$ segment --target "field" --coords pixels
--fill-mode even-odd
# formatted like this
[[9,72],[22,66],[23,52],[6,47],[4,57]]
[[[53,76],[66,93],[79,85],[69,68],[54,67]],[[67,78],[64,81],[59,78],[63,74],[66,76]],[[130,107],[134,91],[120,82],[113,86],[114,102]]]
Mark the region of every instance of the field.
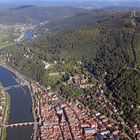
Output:
[[14,43],[14,41],[12,33],[9,31],[5,31],[0,29],[0,49],[1,49],[12,46]]

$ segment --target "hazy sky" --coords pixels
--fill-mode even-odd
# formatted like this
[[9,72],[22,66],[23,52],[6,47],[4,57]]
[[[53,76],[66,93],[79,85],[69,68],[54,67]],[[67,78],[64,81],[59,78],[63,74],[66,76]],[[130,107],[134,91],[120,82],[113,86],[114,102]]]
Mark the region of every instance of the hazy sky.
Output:
[[108,2],[112,3],[119,2],[126,2],[124,1],[129,2],[135,2],[135,3],[137,2],[135,1],[140,2],[140,0],[4,0],[0,0],[0,2],[5,3],[23,3],[38,2],[38,1],[47,2],[60,1],[64,1],[68,2],[69,1],[81,2],[85,1],[83,2],[89,1],[91,1],[96,2],[94,1],[99,2],[104,2],[104,3]]
[[[35,2],[35,1],[61,1],[61,0],[0,0],[0,2],[30,2],[30,1],[34,1]],[[80,2],[80,1],[103,1],[103,0],[63,0],[63,1],[79,1]],[[140,0],[106,0],[106,1],[140,1]],[[105,0],[104,0],[105,1]]]

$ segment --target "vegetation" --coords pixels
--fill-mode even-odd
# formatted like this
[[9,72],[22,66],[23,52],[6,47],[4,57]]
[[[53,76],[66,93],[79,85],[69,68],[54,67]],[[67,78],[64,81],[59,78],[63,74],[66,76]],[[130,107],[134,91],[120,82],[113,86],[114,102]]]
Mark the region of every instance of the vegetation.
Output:
[[55,19],[61,19],[59,18],[74,16],[81,13],[86,10],[78,8],[66,7],[44,7],[26,6],[21,6],[21,7],[5,9],[0,9],[0,23],[3,24],[7,24],[24,23],[32,23],[34,24],[46,21],[51,21]]
[[14,43],[14,39],[12,33],[9,31],[7,31],[0,29],[0,49],[1,49],[12,46]]
[[[122,13],[113,13],[111,17],[103,20],[98,21],[95,23],[85,25],[85,22],[82,27],[76,27],[76,25],[74,29],[71,28],[67,30],[56,30],[47,34],[43,33],[35,40],[21,44],[22,47],[18,46],[13,49],[8,49],[4,52],[10,54],[9,64],[15,67],[23,73],[32,78],[45,85],[51,84],[54,89],[60,89],[62,96],[69,100],[75,100],[85,96],[85,95],[89,94],[92,98],[88,100],[83,100],[84,104],[91,108],[96,108],[107,115],[109,115],[106,108],[100,108],[97,102],[93,102],[93,94],[94,94],[92,90],[85,90],[69,85],[64,86],[60,81],[65,81],[69,75],[72,75],[76,73],[87,73],[87,69],[97,80],[104,82],[107,87],[107,91],[106,96],[111,100],[115,101],[117,108],[124,119],[128,122],[130,126],[134,126],[137,123],[140,128],[140,111],[139,107],[140,103],[140,96],[139,92],[140,76],[139,65],[140,61],[139,56],[139,14],[135,17],[131,17],[129,12]],[[48,74],[53,71],[54,72],[64,71],[65,73],[64,77],[61,76],[50,78]],[[44,65],[43,61],[54,64],[54,60],[59,63],[47,70],[44,69]],[[74,62],[83,62],[81,67]],[[72,23],[77,25],[77,22]],[[77,69],[76,64],[78,67]]]
[[46,25],[42,26],[37,30],[40,31],[43,29],[48,28],[50,32],[52,29],[52,31],[56,30],[60,31],[59,30],[63,31],[61,30],[68,30],[73,29],[75,28],[84,26],[88,24],[95,24],[102,21],[110,19],[114,13],[112,12],[113,13],[106,11],[98,10],[94,10],[92,11],[84,12],[84,11],[81,13],[75,16],[69,18],[65,18],[60,20],[55,20],[57,21],[50,22]]
[[140,68],[140,54],[139,56],[140,52],[140,42],[139,37],[140,39],[140,33],[138,31],[140,28],[140,19],[138,16],[136,19],[137,23],[135,36],[134,41],[134,46],[136,54],[136,60],[137,64],[136,62],[137,66],[138,67]]

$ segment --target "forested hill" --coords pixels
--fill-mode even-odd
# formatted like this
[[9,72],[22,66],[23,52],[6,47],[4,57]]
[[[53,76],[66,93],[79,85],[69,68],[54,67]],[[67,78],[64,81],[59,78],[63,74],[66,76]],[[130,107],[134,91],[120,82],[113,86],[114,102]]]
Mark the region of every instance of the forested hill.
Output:
[[[124,13],[114,13],[106,19],[91,23],[86,25],[84,21],[83,26],[68,30],[63,31],[62,29],[56,32],[55,31],[48,34],[44,34],[37,38],[32,41],[22,44],[22,48],[18,46],[13,49],[8,50],[5,52],[11,54],[9,60],[10,63],[25,74],[34,79],[40,82],[45,84],[45,74],[44,65],[41,60],[51,63],[55,61],[69,63],[69,62],[82,61],[85,67],[99,80],[104,82],[107,87],[108,91],[112,95],[108,94],[106,95],[117,104],[117,108],[124,120],[128,122],[130,126],[134,126],[136,122],[140,128],[140,108],[139,110],[140,102],[140,72],[139,68],[140,64],[140,35],[139,31],[140,27],[140,14],[132,15],[128,12]],[[69,73],[69,71],[65,70]]]
[[[78,14],[75,16],[61,19],[50,22],[49,22],[46,24],[40,27],[38,27],[38,32],[42,32],[46,30],[47,31],[49,30],[50,31],[54,31],[58,30],[59,31],[72,29],[82,26],[80,27],[87,25],[95,24],[105,20],[108,20],[113,17],[113,14],[115,19],[116,12],[105,11],[101,10],[90,10],[79,14]],[[47,30],[45,29],[49,29]]]
[[88,10],[86,10],[78,8],[68,7],[41,7],[31,6],[25,5],[27,6],[23,6],[15,8],[4,9],[0,9],[0,23],[3,24],[13,24],[18,22],[19,23],[39,23],[45,21],[51,21],[55,19],[61,19],[61,18],[74,16],[81,13],[82,13]]
[[13,9],[18,10],[30,8],[35,7],[34,5],[22,5],[24,6],[20,6],[15,8],[10,8]]
[[109,19],[112,15],[113,17],[113,13],[115,12],[111,12],[99,10],[90,10],[90,11],[83,13],[81,13],[73,17],[63,19],[51,22],[47,24],[48,28],[52,30],[57,30],[55,29],[62,30],[69,28],[73,28],[85,25],[91,24],[95,24],[97,21]]

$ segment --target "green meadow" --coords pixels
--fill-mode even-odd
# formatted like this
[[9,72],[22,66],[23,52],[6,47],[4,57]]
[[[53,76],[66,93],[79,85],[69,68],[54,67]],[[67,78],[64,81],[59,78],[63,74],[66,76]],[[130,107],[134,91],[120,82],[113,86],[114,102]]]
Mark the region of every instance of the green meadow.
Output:
[[12,32],[8,31],[7,31],[0,29],[0,49],[1,49],[12,46],[14,44],[14,40]]

